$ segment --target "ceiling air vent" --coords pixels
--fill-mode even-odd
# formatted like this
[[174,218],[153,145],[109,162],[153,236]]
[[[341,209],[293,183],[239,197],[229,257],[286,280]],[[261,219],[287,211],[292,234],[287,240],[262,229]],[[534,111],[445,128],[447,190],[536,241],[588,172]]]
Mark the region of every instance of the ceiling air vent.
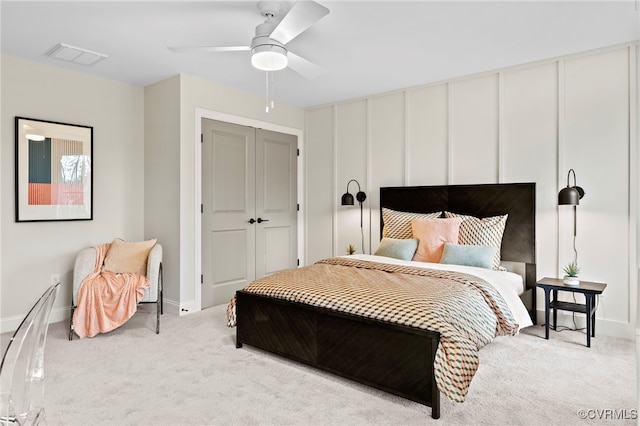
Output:
[[62,43],[60,43],[47,53],[47,56],[65,61],[88,66],[92,66],[104,59],[108,57],[108,55],[103,54],[72,46]]

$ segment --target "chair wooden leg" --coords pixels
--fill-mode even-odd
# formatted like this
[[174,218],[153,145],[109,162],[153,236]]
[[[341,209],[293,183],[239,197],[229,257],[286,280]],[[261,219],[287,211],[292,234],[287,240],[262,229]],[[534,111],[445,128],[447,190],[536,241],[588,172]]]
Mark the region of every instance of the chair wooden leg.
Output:
[[157,298],[156,307],[156,334],[159,334],[160,320],[160,312],[161,298],[159,297]]

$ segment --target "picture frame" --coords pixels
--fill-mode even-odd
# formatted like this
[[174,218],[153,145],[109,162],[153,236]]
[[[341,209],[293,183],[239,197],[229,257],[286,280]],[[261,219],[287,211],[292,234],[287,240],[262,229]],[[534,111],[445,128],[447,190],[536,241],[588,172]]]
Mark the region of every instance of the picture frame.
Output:
[[15,208],[16,222],[93,220],[93,127],[15,116],[15,175],[16,195]]

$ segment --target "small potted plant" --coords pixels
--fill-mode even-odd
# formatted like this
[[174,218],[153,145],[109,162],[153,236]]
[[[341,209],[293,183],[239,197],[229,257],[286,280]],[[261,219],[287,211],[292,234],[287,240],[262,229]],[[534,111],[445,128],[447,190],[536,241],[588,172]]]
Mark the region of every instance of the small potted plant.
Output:
[[564,277],[563,282],[568,285],[579,285],[578,275],[580,268],[574,260],[562,269],[566,274]]
[[355,246],[354,246],[350,244],[347,248],[347,253],[350,255],[354,254],[356,250]]

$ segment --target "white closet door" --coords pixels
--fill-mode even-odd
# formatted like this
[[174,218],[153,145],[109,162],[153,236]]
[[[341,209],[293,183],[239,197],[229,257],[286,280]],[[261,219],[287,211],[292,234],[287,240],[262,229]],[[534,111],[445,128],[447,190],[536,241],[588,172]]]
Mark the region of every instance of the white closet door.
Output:
[[202,272],[201,307],[204,308],[228,302],[235,292],[255,279],[255,261],[256,223],[250,223],[251,218],[255,220],[255,129],[203,118],[202,171]]
[[256,227],[256,277],[262,277],[278,271],[297,267],[297,137],[289,135],[258,129],[256,133],[256,216],[257,220]]
[[202,172],[202,273],[201,308],[227,303],[236,292],[254,280],[281,270],[297,267],[297,137],[238,125],[203,119]]

